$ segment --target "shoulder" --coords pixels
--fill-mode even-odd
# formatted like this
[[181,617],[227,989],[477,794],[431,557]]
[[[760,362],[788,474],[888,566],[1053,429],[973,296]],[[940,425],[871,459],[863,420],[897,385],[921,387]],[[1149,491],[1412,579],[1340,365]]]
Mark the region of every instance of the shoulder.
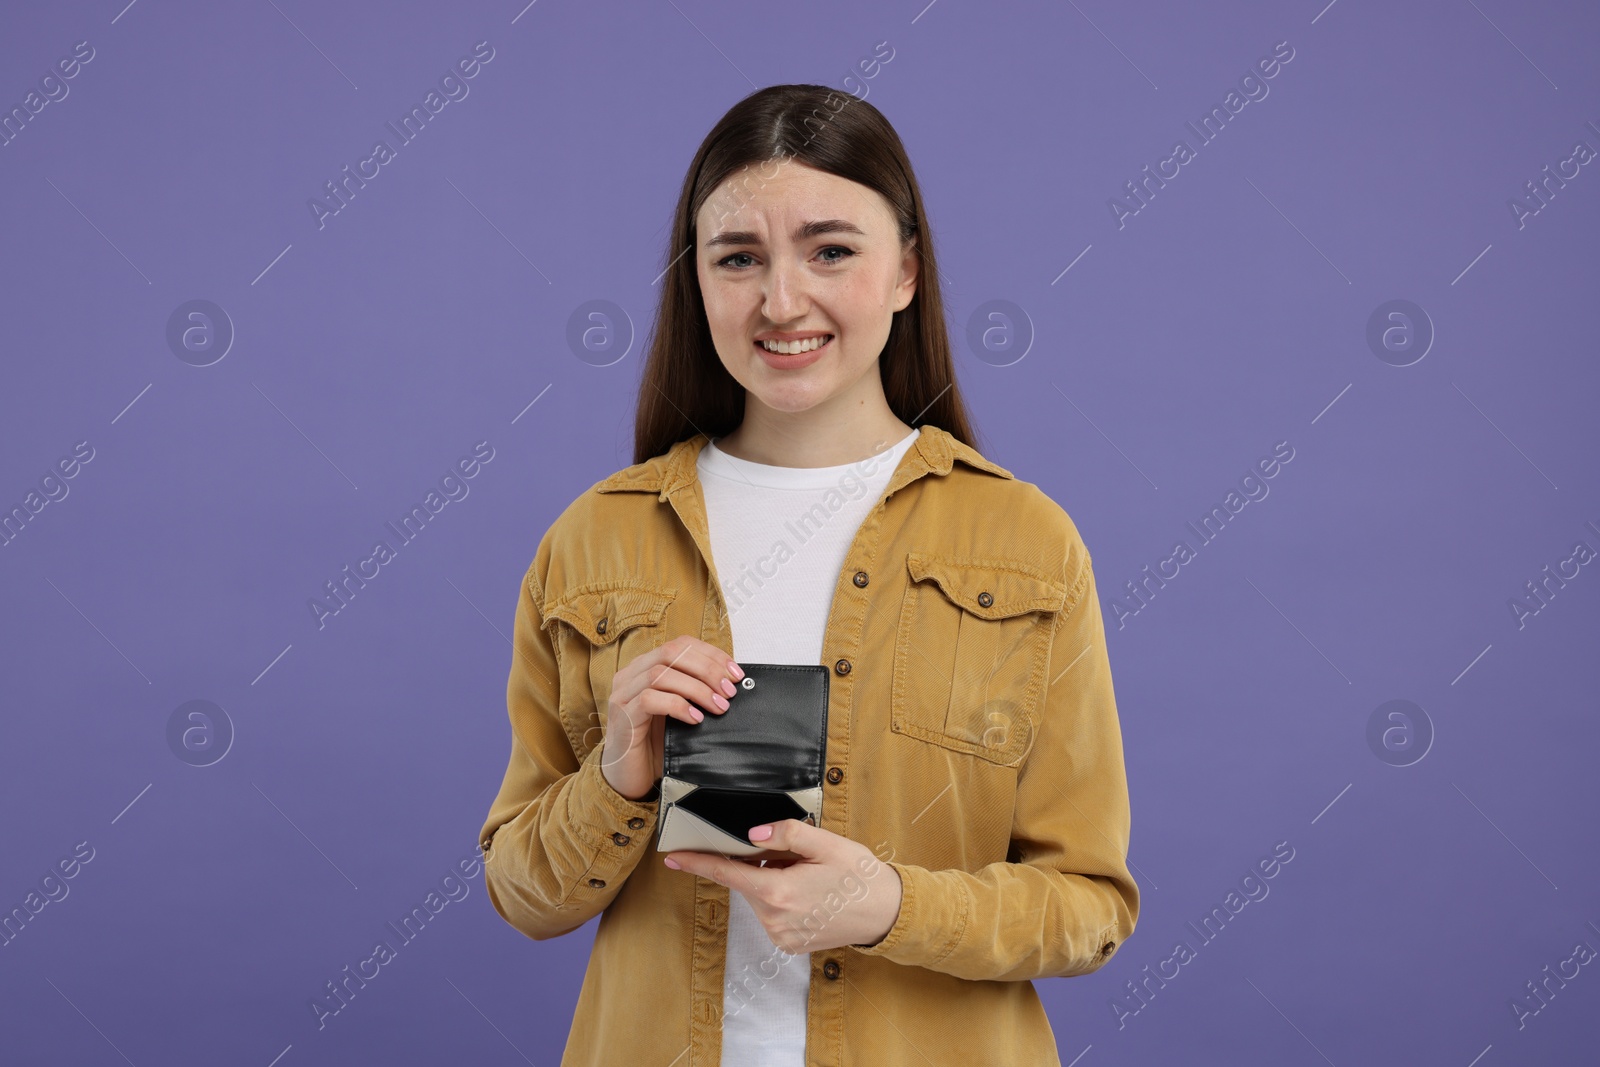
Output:
[[673,509],[664,502],[665,495],[684,474],[683,461],[693,462],[693,440],[681,442],[665,453],[621,469],[597,481],[569,503],[551,523],[539,543],[526,575],[526,584],[545,605],[590,586],[645,581],[647,576],[641,573],[661,549],[650,545],[656,526]]
[[991,534],[1005,544],[999,551],[1010,557],[1028,560],[1034,567],[1076,594],[1092,564],[1092,556],[1069,512],[1037,484],[1027,481],[982,456],[974,449],[952,438],[950,442],[953,462],[948,478],[942,479],[950,490],[951,505],[966,513],[992,518]]

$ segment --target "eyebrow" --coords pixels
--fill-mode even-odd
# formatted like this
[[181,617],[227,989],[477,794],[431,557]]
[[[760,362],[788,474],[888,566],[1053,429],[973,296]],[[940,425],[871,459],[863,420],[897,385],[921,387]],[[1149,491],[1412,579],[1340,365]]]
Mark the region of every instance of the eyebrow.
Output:
[[[833,233],[845,233],[866,237],[866,233],[853,223],[840,219],[827,219],[805,222],[793,234],[794,243],[798,243],[808,238]],[[742,245],[758,245],[762,242],[753,231],[725,231],[714,236],[705,243],[707,248]]]

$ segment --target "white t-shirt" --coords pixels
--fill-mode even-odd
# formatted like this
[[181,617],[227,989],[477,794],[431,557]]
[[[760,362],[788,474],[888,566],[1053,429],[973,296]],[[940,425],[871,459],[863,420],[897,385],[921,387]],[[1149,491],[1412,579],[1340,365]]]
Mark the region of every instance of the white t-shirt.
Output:
[[[728,455],[709,441],[699,454],[697,466],[707,511],[713,559],[730,615],[734,659],[747,663],[819,664],[834,589],[855,534],[919,432],[915,431],[881,453],[850,464],[816,468],[794,468],[753,463]],[[810,953],[788,954],[773,943],[743,895],[731,889],[726,959],[722,1067],[804,1067]]]

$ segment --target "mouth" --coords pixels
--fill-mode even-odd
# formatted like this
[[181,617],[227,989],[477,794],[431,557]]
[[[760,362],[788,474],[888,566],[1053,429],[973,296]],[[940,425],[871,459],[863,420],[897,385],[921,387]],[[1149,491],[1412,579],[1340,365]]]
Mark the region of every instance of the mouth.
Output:
[[795,369],[806,366],[815,361],[830,347],[834,338],[834,334],[824,334],[817,338],[811,338],[795,342],[771,342],[753,341],[753,345],[768,364],[778,369]]

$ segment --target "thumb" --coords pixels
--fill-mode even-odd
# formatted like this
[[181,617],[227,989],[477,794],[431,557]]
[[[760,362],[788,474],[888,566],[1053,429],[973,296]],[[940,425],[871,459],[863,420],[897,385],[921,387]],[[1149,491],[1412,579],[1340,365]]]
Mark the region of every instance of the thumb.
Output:
[[751,841],[775,850],[791,852],[808,859],[820,859],[828,849],[832,835],[809,823],[796,819],[785,819],[751,828],[748,836]]

